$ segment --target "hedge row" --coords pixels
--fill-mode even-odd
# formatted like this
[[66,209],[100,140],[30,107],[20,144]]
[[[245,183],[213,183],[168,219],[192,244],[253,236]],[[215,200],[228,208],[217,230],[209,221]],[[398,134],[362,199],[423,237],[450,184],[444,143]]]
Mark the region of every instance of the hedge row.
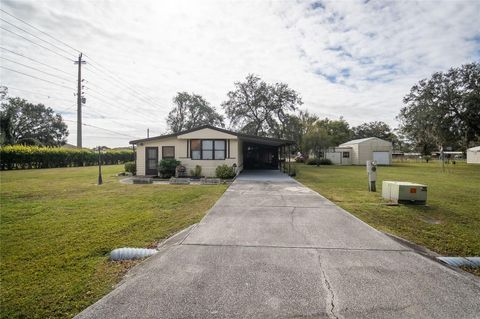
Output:
[[[13,169],[43,168],[69,167],[74,166],[89,166],[98,164],[98,152],[86,149],[71,149],[56,147],[45,147],[31,146],[15,145],[13,146],[6,146],[0,147],[0,166],[2,170]],[[134,160],[134,155],[133,151],[121,150],[108,150],[102,152],[102,164],[106,165],[113,164],[120,164],[125,162]]]

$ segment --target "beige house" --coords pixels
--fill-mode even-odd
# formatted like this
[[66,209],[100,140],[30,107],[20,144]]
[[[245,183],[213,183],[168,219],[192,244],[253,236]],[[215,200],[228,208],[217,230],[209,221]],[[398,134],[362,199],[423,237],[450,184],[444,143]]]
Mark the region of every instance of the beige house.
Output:
[[136,161],[137,175],[144,176],[154,176],[158,174],[157,167],[159,161],[163,159],[176,159],[190,171],[198,164],[202,169],[202,175],[209,176],[215,176],[215,171],[217,166],[225,164],[236,167],[238,173],[245,169],[278,169],[287,148],[294,143],[293,141],[248,135],[235,132],[211,126],[207,125],[177,133],[130,141],[130,144],[136,145]]
[[392,161],[392,157],[393,147],[391,142],[374,137],[367,138],[359,139],[347,142],[340,145],[336,149],[342,150],[342,156],[347,156],[347,150],[351,150],[349,155],[350,159],[350,163],[353,165],[365,165],[367,160],[372,160],[376,161],[380,165],[391,165]]

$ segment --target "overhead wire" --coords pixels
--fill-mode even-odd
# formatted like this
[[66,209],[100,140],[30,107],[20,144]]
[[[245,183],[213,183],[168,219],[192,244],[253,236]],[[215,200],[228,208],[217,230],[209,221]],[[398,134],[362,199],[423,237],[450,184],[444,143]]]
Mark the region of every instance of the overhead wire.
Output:
[[74,60],[49,48],[23,36],[15,32],[0,26],[0,29],[4,29],[3,30],[13,34],[26,40],[36,45],[53,53],[71,62]]
[[1,49],[8,52],[32,61],[37,63],[48,67],[55,70],[63,73],[67,75],[73,75],[65,71],[50,65],[37,60],[30,57],[26,56],[22,54],[8,49],[0,46],[0,50]]
[[37,39],[38,39],[58,49],[59,50],[64,52],[68,54],[71,54],[71,52],[69,52],[48,41],[41,38],[35,35],[24,29],[19,27],[12,23],[11,23],[4,19],[0,18],[0,20],[16,28],[17,29],[22,31]]
[[70,90],[75,90],[62,84],[57,83],[49,80],[44,79],[22,72],[12,69],[0,65],[0,68],[13,72],[20,74],[46,82],[52,84],[69,89]]
[[0,8],[0,11],[17,20],[25,24],[47,36],[59,42],[73,50],[77,52],[78,53],[82,53],[77,49],[76,49],[68,44],[54,37],[48,33],[38,28],[18,17]]
[[68,82],[71,80],[60,76],[47,72],[44,71],[39,69],[22,63],[0,56],[0,59],[2,59],[22,66],[36,71],[44,74],[50,76],[55,77],[64,81]]
[[[99,75],[111,83],[108,78],[113,79],[115,82],[137,94],[131,96],[141,102],[151,106],[156,106],[157,102],[151,98],[133,87],[133,85],[122,79],[110,71],[88,55],[83,55],[94,62],[87,64],[89,71]],[[40,29],[18,17],[0,8],[0,11],[13,18],[21,22],[35,30],[45,35],[77,53],[82,52],[65,42]],[[75,60],[69,58],[64,55],[49,48],[13,31],[0,26],[0,28],[25,40],[51,52],[71,62]],[[4,19],[0,19],[10,25],[43,42],[48,44],[65,53],[70,54],[68,51],[51,42],[41,38],[34,34]],[[62,84],[57,83],[24,72],[1,66],[3,69],[20,74],[65,88],[72,89]],[[2,47],[2,49],[16,55],[21,56],[32,61],[54,69],[57,71],[70,75],[66,72],[57,68],[8,49]],[[96,96],[92,96],[96,99],[100,100],[104,103],[116,108],[120,107],[120,104],[128,110],[132,110],[131,105],[125,105],[123,101],[120,103],[116,100],[115,105]],[[51,76],[56,77],[65,81],[66,79],[21,63],[4,58],[9,61]],[[141,116],[150,121],[152,120],[151,115],[145,115],[137,111],[136,114]],[[106,95],[96,90],[89,89],[108,99]],[[96,70],[94,72],[92,68]]]

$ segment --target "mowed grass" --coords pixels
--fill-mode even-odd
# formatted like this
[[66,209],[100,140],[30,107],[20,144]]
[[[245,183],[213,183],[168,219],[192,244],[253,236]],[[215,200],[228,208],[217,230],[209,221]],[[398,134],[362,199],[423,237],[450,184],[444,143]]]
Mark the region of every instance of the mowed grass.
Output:
[[1,172],[0,263],[1,286],[0,293],[1,318],[67,318],[73,316],[108,292],[118,282],[125,270],[135,263],[127,262],[120,263],[108,261],[108,254],[112,249],[126,246],[135,247],[147,247],[190,225],[199,221],[225,190],[226,186],[127,185],[119,183],[114,174],[123,170],[122,166],[103,166],[104,185],[96,185],[98,168],[94,167],[15,171]]
[[[304,184],[326,197],[372,226],[378,229],[404,238],[426,247],[442,255],[449,256],[480,256],[480,165],[470,165],[460,162],[455,165],[449,164],[443,173],[439,162],[431,163],[396,163],[392,166],[378,168],[376,193],[368,192],[368,182],[366,168],[362,166],[317,166],[297,165],[297,179]],[[397,206],[386,206],[384,201],[381,197],[381,182],[384,180],[408,181],[428,185],[428,206],[403,205]]]

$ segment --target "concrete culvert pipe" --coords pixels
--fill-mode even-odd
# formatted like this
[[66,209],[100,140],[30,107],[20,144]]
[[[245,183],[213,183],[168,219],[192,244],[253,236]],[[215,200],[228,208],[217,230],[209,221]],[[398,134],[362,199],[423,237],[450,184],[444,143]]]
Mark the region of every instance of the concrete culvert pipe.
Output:
[[438,259],[445,263],[449,265],[458,267],[463,266],[471,267],[476,268],[480,268],[480,257],[437,257],[437,260]]
[[122,248],[114,249],[110,254],[110,259],[115,261],[126,260],[140,259],[143,258],[148,257],[157,253],[157,249],[132,248],[124,247],[126,248]]

